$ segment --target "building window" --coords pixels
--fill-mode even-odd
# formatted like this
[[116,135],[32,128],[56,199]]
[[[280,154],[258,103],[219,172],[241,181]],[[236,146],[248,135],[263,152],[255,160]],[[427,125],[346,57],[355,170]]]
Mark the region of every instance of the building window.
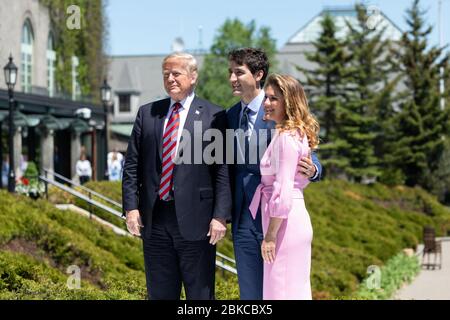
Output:
[[78,57],[74,56],[72,58],[72,100],[77,100],[81,95],[81,90],[78,78],[78,71],[77,69],[79,65],[79,61]]
[[127,113],[131,111],[131,95],[129,94],[120,94],[118,95],[119,101],[119,112],[122,113]]
[[48,40],[47,51],[47,84],[48,92],[50,97],[53,97],[55,92],[55,69],[56,53],[54,50],[54,39],[52,34],[49,34]]
[[31,92],[32,87],[33,69],[33,50],[34,38],[31,23],[29,19],[27,19],[23,26],[21,40],[21,81],[22,91],[27,93]]

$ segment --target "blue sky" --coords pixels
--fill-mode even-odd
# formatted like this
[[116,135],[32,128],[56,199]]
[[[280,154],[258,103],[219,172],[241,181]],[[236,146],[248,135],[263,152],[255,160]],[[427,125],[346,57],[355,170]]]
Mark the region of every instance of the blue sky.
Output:
[[[275,1],[255,0],[225,0],[221,1],[211,0],[173,0],[169,1],[153,0],[108,0],[107,14],[109,21],[109,54],[118,55],[164,54],[171,52],[171,44],[175,38],[179,37],[183,38],[186,49],[197,49],[199,45],[199,27],[202,27],[202,41],[204,50],[209,48],[219,28],[227,18],[238,18],[245,23],[255,20],[258,27],[265,25],[271,28],[272,36],[276,39],[278,49],[306,23],[322,10],[323,6],[338,6],[355,4],[355,0],[279,0]],[[405,18],[405,9],[411,6],[412,0],[367,0],[368,5],[375,5],[403,30],[406,28]],[[433,44],[438,44],[437,22],[438,18],[438,0],[421,0],[422,8],[427,9],[427,22],[435,27],[430,39]],[[443,23],[444,43],[450,43],[450,0],[442,0]]]

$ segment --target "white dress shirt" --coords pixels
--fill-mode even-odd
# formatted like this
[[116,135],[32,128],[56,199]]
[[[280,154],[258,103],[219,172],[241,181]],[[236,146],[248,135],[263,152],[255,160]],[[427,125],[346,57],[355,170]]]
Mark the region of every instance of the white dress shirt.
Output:
[[[179,109],[180,123],[178,128],[177,137],[177,141],[176,145],[175,154],[177,154],[180,140],[182,133],[189,111],[191,105],[193,100],[194,100],[195,94],[193,91],[190,95],[189,95],[184,99],[178,102],[183,106]],[[174,105],[177,101],[170,99],[170,107],[165,119],[164,124],[164,133],[166,128],[171,114],[172,114],[174,107]]]
[[253,134],[253,130],[255,125],[258,114],[264,100],[265,94],[265,93],[262,89],[259,94],[247,105],[242,101],[241,102],[241,109],[240,113],[239,122],[240,123],[243,113],[244,108],[247,106],[251,111],[248,115],[249,121],[248,125],[249,131],[249,138]]

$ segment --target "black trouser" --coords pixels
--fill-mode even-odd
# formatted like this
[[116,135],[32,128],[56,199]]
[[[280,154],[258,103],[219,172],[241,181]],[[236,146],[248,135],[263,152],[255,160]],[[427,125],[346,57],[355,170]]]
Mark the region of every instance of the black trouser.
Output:
[[82,185],[89,181],[90,179],[90,177],[88,176],[80,176],[79,178],[81,186]]
[[179,229],[175,211],[174,201],[166,202],[158,200],[154,211],[151,234],[149,239],[143,229],[143,243],[146,277],[148,294],[151,300],[180,300],[182,282],[183,283],[187,300],[207,300],[214,299],[215,279],[215,257],[216,247],[208,243],[209,239],[198,241],[187,241],[181,235]]

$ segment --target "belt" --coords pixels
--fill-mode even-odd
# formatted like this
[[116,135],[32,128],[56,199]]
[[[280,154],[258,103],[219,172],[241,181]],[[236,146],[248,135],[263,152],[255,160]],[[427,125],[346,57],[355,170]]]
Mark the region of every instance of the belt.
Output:
[[[272,194],[274,189],[273,185],[267,185],[267,186],[261,183],[262,184],[259,184],[256,190],[253,198],[249,207],[251,213],[254,220],[256,217],[257,212],[261,202],[261,197],[265,197],[267,201]],[[294,188],[293,187],[291,197],[297,199],[303,199],[303,191],[300,189]]]

